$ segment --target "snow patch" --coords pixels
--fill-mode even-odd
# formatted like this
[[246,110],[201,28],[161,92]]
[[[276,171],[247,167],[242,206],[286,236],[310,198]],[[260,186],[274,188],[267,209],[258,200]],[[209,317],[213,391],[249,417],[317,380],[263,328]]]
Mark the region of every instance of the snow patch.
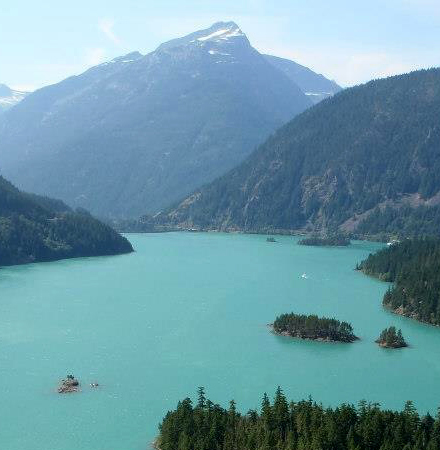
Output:
[[214,50],[209,50],[208,53],[212,55],[217,55],[228,56],[232,56],[228,53],[226,53]]
[[326,95],[331,96],[334,95],[330,92],[321,92],[317,93],[311,92],[305,92],[305,95],[310,96],[319,96]]
[[20,102],[27,94],[26,92],[12,90],[10,96],[6,97],[0,97],[0,105],[4,108],[10,107]]
[[236,28],[230,29],[232,28],[227,28],[229,29],[221,29],[214,32],[206,36],[201,37],[196,40],[203,42],[209,40],[226,40],[232,37],[240,36],[244,35],[240,29]]

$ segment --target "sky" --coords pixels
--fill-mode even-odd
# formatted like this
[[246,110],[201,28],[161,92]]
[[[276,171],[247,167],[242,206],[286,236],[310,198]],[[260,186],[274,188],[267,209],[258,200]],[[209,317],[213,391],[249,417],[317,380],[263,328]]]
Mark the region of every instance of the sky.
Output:
[[371,79],[440,65],[440,0],[189,0],[105,0],[43,0],[1,0],[0,15],[0,82],[19,90],[33,90],[82,72],[92,66],[135,50],[144,54],[152,51],[162,42],[209,26],[216,21],[235,21],[247,35],[252,45],[259,51],[291,59],[331,78],[344,87],[366,82]]

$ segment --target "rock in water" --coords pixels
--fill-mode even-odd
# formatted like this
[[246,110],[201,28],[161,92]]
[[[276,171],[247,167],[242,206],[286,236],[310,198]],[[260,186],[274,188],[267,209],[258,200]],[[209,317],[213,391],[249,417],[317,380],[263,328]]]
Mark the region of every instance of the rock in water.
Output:
[[80,385],[78,380],[72,375],[67,375],[66,379],[62,380],[60,385],[58,389],[58,393],[62,393],[60,394],[66,393],[79,392],[79,387]]

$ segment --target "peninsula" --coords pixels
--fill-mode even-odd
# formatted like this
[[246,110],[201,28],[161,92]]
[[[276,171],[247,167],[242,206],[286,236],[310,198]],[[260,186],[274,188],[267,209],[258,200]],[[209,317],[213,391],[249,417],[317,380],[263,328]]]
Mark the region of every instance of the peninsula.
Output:
[[356,269],[384,281],[393,283],[383,297],[383,306],[397,314],[409,317],[428,324],[440,326],[440,239],[435,237],[429,238],[406,239],[401,242],[386,247],[374,254],[370,254],[368,258],[357,265]]

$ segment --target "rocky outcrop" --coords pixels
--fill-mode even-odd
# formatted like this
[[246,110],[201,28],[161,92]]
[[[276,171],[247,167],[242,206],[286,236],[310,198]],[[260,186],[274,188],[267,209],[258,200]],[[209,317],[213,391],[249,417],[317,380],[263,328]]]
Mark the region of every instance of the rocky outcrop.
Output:
[[70,393],[79,392],[80,388],[80,385],[78,380],[72,375],[67,375],[66,379],[62,380],[59,387],[58,388],[58,393],[62,394],[66,393]]

